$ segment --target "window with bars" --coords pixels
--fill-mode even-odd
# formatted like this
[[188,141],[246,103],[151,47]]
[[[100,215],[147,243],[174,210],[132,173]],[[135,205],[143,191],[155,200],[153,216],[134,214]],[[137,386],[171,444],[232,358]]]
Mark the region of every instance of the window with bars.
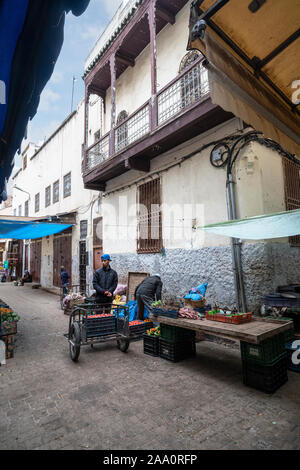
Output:
[[24,213],[25,217],[28,217],[29,213],[29,205],[28,201],[29,200],[25,201],[24,209]]
[[15,217],[16,215],[16,209],[14,209],[13,214]]
[[[284,178],[285,188],[285,196],[286,210],[291,210],[300,209],[300,165],[289,160],[283,157]],[[290,245],[300,247],[300,235],[296,235],[298,236],[289,237]]]
[[64,176],[63,183],[63,190],[64,198],[65,198],[71,195],[71,172]]
[[55,203],[59,201],[59,181],[57,181],[53,183],[53,203]]
[[45,207],[46,207],[50,206],[51,202],[51,186],[48,186],[45,190]]
[[18,207],[18,216],[21,216],[22,214],[22,207],[20,204]]
[[161,190],[160,179],[158,178],[141,185],[138,189],[138,229],[137,252],[140,253],[156,253],[161,251],[162,247],[161,199]]
[[80,239],[85,239],[87,236],[88,225],[88,221],[86,220],[81,220],[80,223]]
[[39,193],[35,195],[35,212],[38,212],[40,209],[40,195]]

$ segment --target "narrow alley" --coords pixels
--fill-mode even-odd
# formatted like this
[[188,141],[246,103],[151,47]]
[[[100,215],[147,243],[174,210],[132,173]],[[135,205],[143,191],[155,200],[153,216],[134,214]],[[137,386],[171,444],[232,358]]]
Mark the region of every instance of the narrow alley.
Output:
[[121,353],[114,342],[82,348],[78,363],[73,363],[70,358],[67,339],[63,336],[67,331],[68,319],[59,308],[59,297],[39,289],[34,291],[30,286],[16,287],[9,283],[0,285],[0,298],[8,303],[20,316],[14,358],[9,359],[0,369],[0,449],[100,449],[112,450],[125,449],[273,449],[300,449],[300,375],[289,371],[289,381],[271,396],[242,385],[240,350],[207,341],[197,343],[197,357],[174,364],[160,358],[151,357],[144,354],[142,341],[131,344],[127,353]]

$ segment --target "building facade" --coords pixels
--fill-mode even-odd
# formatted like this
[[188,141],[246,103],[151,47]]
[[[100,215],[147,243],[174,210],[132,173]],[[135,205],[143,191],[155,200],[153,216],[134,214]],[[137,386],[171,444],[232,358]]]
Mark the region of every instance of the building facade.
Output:
[[[41,147],[37,147],[24,141],[22,147],[22,166],[13,178],[13,214],[17,216],[35,218],[42,221],[53,221],[70,224],[72,228],[58,234],[35,240],[25,240],[23,246],[23,256],[22,263],[23,271],[28,268],[33,277],[34,282],[40,283],[42,287],[51,288],[60,286],[60,268],[63,264],[71,276],[73,285],[80,285],[81,290],[89,292],[90,286],[86,281],[92,276],[89,272],[90,261],[89,252],[93,253],[93,219],[97,218],[97,214],[99,210],[99,192],[84,190],[81,174],[84,118],[84,106],[82,101],[77,107]],[[91,108],[99,106],[99,99]]]
[[[128,271],[160,273],[164,283],[164,298],[171,300],[180,299],[193,287],[203,282],[208,282],[207,301],[230,307],[237,305],[236,276],[231,239],[204,233],[198,226],[227,220],[232,216],[228,207],[228,155],[233,146],[239,150],[231,168],[234,186],[236,217],[241,218],[300,207],[300,189],[299,166],[284,149],[271,145],[257,134],[250,139],[248,126],[212,102],[209,93],[209,83],[202,56],[196,51],[186,52],[190,7],[191,1],[131,0],[123,3],[91,52],[85,65],[84,150],[82,173],[85,189],[100,191],[99,222],[104,251],[112,254],[114,268],[118,271],[121,280],[126,281]],[[243,280],[248,309],[259,309],[264,295],[282,284],[299,281],[299,238],[281,239],[255,242],[247,241],[239,242]],[[99,114],[89,105],[98,99],[102,104]],[[244,143],[239,149],[238,142]]]

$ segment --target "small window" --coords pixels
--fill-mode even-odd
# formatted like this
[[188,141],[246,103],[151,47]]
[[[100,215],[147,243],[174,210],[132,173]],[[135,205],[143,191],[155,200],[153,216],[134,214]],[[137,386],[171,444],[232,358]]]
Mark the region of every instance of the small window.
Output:
[[64,176],[63,186],[64,196],[64,198],[65,198],[71,195],[71,172]]
[[23,158],[23,170],[25,170],[27,166],[27,156],[26,154]]
[[57,182],[53,183],[53,203],[55,203],[59,201],[59,181],[55,181]]
[[141,185],[138,189],[139,210],[138,217],[138,229],[137,252],[140,253],[153,253],[160,252],[162,248],[162,227],[161,204],[161,192],[160,179],[158,178],[147,183]]
[[100,140],[100,136],[101,136],[100,130],[99,130],[95,132],[94,135],[94,142],[98,142]]
[[22,214],[22,207],[23,206],[19,205],[18,210],[18,216],[21,216]]
[[14,209],[14,216],[16,216],[16,209]]
[[39,193],[35,195],[35,212],[39,212],[40,208],[40,195]]
[[51,186],[48,186],[45,190],[45,207],[46,207],[50,206],[51,202]]
[[29,205],[27,200],[25,203],[24,209],[24,213],[25,217],[28,217],[29,213]]
[[83,220],[81,221],[80,222],[80,239],[85,239],[87,236],[88,222],[87,220]]

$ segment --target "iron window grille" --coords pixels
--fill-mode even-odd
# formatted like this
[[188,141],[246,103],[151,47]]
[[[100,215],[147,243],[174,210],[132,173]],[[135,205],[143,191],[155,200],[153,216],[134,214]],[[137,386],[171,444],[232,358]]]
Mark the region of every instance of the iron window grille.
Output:
[[48,186],[45,190],[45,207],[46,207],[50,206],[51,202],[51,186]]
[[87,220],[84,220],[80,221],[80,239],[85,239],[87,236],[88,226],[88,222]]
[[53,183],[53,203],[55,203],[59,201],[59,181],[57,181]]
[[148,182],[138,187],[138,201],[139,205],[138,222],[138,229],[137,252],[140,253],[154,253],[161,252],[162,246],[162,228],[161,205],[161,190],[160,179],[158,178]]
[[64,176],[64,180],[63,182],[64,186],[63,188],[64,194],[64,198],[71,196],[71,172]]
[[40,206],[40,195],[39,193],[35,195],[35,212],[39,212]]

